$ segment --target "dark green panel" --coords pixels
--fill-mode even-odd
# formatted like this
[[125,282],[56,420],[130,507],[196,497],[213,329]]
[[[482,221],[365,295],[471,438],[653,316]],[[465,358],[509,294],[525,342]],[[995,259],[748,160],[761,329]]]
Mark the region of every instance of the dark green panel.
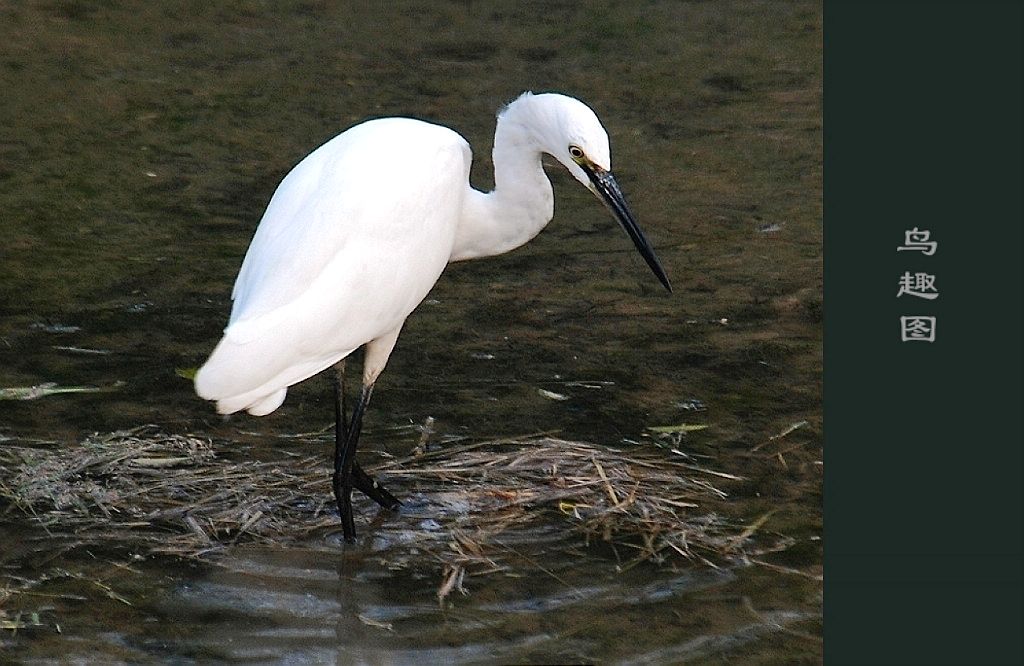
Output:
[[[1021,225],[1021,61],[1022,11],[1019,2],[881,3],[830,2],[825,7],[825,261],[826,283],[825,386],[826,458],[826,663],[1021,663],[1021,404]],[[936,317],[936,342],[901,342],[900,316],[923,315]],[[897,296],[903,273],[933,275],[938,299]],[[928,230],[938,245],[934,256],[896,250],[912,227]]]

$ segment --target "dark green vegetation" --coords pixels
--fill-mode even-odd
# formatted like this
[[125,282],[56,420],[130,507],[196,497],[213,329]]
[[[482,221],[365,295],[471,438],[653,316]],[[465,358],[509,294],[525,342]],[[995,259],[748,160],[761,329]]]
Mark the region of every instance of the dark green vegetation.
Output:
[[[387,13],[326,3],[139,3],[64,1],[0,7],[0,203],[0,387],[63,385],[121,386],[117,391],[0,402],[0,437],[67,442],[91,433],[157,422],[168,431],[205,433],[251,445],[254,458],[320,451],[276,436],[320,429],[332,420],[327,378],[301,384],[271,418],[219,420],[174,370],[200,364],[227,320],[230,286],[260,215],[280,178],[308,151],[361,118],[412,114],[459,130],[475,148],[475,186],[490,188],[490,145],[496,109],[523,90],[555,90],[578,96],[597,110],[611,136],[615,171],[677,290],[666,296],[602,206],[557,167],[551,169],[556,193],[556,219],[532,244],[500,258],[452,266],[406,327],[368,413],[367,447],[405,454],[417,435],[388,436],[389,429],[435,417],[438,437],[512,435],[553,430],[568,438],[612,444],[644,439],[644,427],[688,423],[710,424],[680,441],[687,453],[714,457],[714,467],[749,479],[731,487],[733,519],[748,523],[776,508],[761,529],[791,536],[795,544],[770,563],[820,574],[821,373],[821,9],[818,3],[404,3]],[[756,566],[725,587],[628,612],[631,622],[665,621],[667,645],[738,629],[753,620],[741,599],[758,608],[820,613],[820,582]],[[75,624],[73,603],[57,619],[66,631],[88,637],[108,630],[127,634],[145,616],[175,617],[175,608],[145,606],[155,579],[126,577],[136,611],[100,593],[104,612]],[[708,653],[750,662],[817,658],[821,646],[805,637],[767,633],[750,643]],[[602,626],[610,642],[624,630],[603,607],[583,605],[570,613]],[[557,629],[524,621],[479,641],[510,640]],[[410,604],[421,587],[431,602],[437,580],[403,582]],[[611,654],[569,642],[563,656]],[[580,565],[607,574],[608,558]],[[472,585],[466,608],[487,595]],[[197,617],[215,634],[218,615]],[[801,420],[808,425],[770,441]],[[55,347],[110,351],[92,355]],[[539,388],[569,397],[552,401]]]

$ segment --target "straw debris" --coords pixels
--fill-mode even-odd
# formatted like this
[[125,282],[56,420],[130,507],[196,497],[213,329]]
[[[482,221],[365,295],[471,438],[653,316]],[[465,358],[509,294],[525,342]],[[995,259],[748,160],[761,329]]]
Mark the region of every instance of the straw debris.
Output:
[[[371,471],[409,503],[402,511],[374,522],[373,535],[392,535],[391,548],[433,555],[442,569],[439,599],[463,588],[465,576],[512,570],[515,560],[525,557],[515,546],[547,533],[549,541],[606,542],[629,555],[621,566],[683,558],[713,566],[738,555],[754,531],[730,524],[708,508],[727,496],[711,482],[738,478],[693,465],[656,448],[622,449],[543,436],[456,444],[387,461]],[[267,462],[219,455],[218,449],[237,452],[237,447],[217,447],[211,440],[191,435],[165,434],[153,425],[93,436],[75,445],[40,448],[7,445],[0,452],[0,520],[19,513],[53,538],[63,538],[74,545],[96,543],[133,548],[137,552],[202,558],[237,543],[291,544],[339,528],[329,487],[328,456],[293,457]],[[357,516],[373,517],[372,503],[360,496]]]

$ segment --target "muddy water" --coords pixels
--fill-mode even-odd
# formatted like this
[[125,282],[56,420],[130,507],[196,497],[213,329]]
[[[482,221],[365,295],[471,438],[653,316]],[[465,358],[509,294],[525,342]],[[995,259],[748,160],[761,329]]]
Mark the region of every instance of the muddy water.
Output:
[[[554,528],[523,545],[522,576],[475,579],[442,610],[435,596],[440,573],[397,535],[346,551],[330,533],[297,549],[233,549],[217,566],[170,562],[93,550],[55,555],[46,537],[5,514],[0,555],[5,582],[53,576],[42,597],[0,597],[5,613],[39,612],[42,626],[0,633],[0,648],[13,659],[218,660],[363,663],[565,661],[778,663],[821,659],[819,581],[821,546],[821,9],[818,3],[485,4],[407,2],[386,14],[323,3],[128,3],[69,1],[0,5],[0,201],[0,386],[91,385],[111,391],[0,402],[0,441],[58,446],[91,433],[155,422],[168,430],[245,441],[258,457],[320,450],[284,437],[330,424],[329,384],[319,377],[293,389],[284,407],[269,418],[217,418],[174,371],[198,365],[215,342],[229,310],[229,287],[263,208],[281,176],[314,146],[367,115],[414,115],[456,127],[475,147],[474,183],[487,189],[494,110],[522,90],[559,90],[582,97],[596,109],[611,134],[616,172],[677,289],[665,295],[601,206],[555,167],[556,218],[534,243],[501,258],[452,266],[409,322],[376,393],[365,446],[404,454],[419,437],[409,426],[434,416],[438,438],[550,432],[602,443],[650,442],[644,427],[684,422],[709,424],[681,445],[748,481],[730,487],[730,516],[745,523],[776,509],[762,529],[791,538],[790,548],[763,558],[768,564],[714,571],[681,564],[617,571],[613,553],[580,547],[575,558],[553,557]],[[808,423],[780,440],[768,440],[803,420]],[[569,396],[551,401],[539,389]]]

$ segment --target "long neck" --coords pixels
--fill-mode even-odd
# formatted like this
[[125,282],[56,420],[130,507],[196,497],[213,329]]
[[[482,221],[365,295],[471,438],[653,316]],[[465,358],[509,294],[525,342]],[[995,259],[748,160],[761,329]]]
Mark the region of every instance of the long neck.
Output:
[[450,260],[455,261],[497,255],[521,246],[536,236],[552,218],[554,209],[552,187],[542,167],[540,150],[523,125],[516,119],[512,107],[498,120],[492,154],[495,172],[495,189],[488,194],[472,189],[468,192]]

